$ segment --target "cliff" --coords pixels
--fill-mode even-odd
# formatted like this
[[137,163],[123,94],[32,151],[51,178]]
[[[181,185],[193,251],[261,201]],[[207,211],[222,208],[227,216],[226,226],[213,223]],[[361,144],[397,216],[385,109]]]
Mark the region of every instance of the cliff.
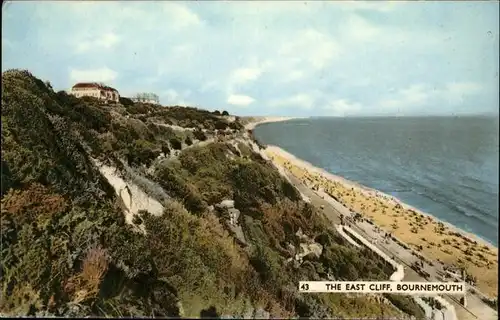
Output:
[[260,152],[259,148],[238,118],[193,108],[156,106],[128,101],[105,106],[93,98],[79,99],[54,90],[26,71],[10,70],[2,73],[2,205],[1,210],[2,262],[1,266],[2,296],[0,311],[3,315],[72,316],[113,316],[176,317],[180,316],[281,317],[346,317],[423,315],[423,311],[410,298],[298,293],[298,281],[326,279],[363,280],[387,279],[392,272],[391,266],[368,250],[350,245],[328,223],[319,210],[303,200],[301,195]]

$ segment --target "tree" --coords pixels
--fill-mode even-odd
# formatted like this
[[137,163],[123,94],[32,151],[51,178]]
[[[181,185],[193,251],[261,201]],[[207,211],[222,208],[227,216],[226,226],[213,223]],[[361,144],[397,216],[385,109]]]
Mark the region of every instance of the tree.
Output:
[[221,115],[220,111],[218,110],[216,110],[212,113],[216,115]]
[[223,116],[229,116],[229,113],[228,112],[224,110],[222,113]]

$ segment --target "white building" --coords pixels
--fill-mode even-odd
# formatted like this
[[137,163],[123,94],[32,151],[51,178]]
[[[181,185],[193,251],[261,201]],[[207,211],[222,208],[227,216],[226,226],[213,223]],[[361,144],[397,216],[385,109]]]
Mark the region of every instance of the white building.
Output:
[[119,102],[120,97],[119,92],[115,89],[111,87],[105,85],[101,83],[76,83],[71,89],[69,93],[77,97],[89,96],[97,98],[101,100]]

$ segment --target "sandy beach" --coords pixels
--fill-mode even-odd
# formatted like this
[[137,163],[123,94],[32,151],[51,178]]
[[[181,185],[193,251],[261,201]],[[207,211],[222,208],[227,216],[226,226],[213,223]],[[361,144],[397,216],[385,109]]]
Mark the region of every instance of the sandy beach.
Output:
[[312,165],[275,146],[268,146],[264,152],[278,165],[285,167],[290,173],[312,188],[323,190],[323,192],[339,202],[349,210],[360,214],[384,231],[389,233],[428,260],[440,263],[449,267],[464,268],[469,275],[475,279],[475,287],[489,297],[497,297],[498,261],[498,248],[484,240],[472,234],[466,232],[448,223],[443,222],[432,216],[406,204],[391,196],[327,172]]
[[279,122],[291,120],[296,119],[300,119],[302,118],[294,117],[251,117],[253,118],[249,118],[250,123],[249,121],[244,127],[248,130],[253,130],[256,126],[264,123]]

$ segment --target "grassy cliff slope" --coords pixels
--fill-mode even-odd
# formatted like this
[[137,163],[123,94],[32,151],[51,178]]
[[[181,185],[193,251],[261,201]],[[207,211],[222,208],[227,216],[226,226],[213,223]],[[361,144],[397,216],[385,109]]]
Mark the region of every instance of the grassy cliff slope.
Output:
[[[350,246],[329,226],[320,211],[301,200],[300,194],[259,153],[258,147],[248,136],[238,118],[193,108],[159,107],[122,100],[120,104],[104,105],[92,98],[79,99],[62,92],[55,93],[49,86],[26,71],[11,70],[2,73],[2,108],[1,269],[2,297],[0,312],[7,315],[110,316],[144,316],[148,317],[216,315],[282,317],[324,317],[401,316],[409,313],[421,318],[423,313],[410,298],[321,294],[298,294],[297,288],[299,280],[340,279],[386,279],[393,270],[371,252]],[[106,164],[125,180],[133,183],[162,205],[163,214],[153,214],[144,209],[133,213],[123,195],[104,175],[99,163]],[[315,247],[299,262],[294,257],[305,246]],[[132,224],[124,218],[127,212],[134,215]]]

